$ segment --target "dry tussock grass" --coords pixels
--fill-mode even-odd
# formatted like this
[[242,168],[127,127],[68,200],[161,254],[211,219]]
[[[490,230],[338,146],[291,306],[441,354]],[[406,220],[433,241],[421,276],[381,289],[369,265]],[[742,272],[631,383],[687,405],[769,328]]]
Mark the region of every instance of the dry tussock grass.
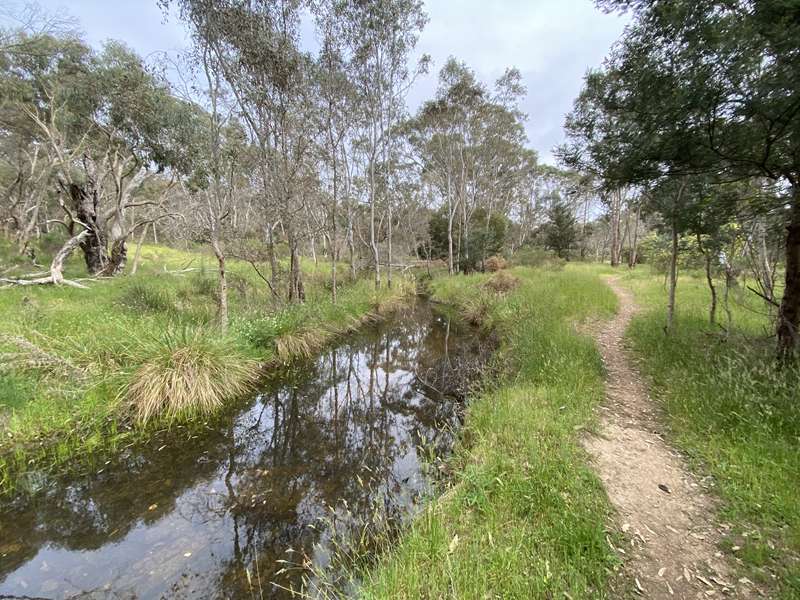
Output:
[[493,293],[503,295],[517,288],[520,284],[519,278],[506,271],[498,271],[483,284],[485,288],[493,292]]
[[168,334],[145,347],[149,356],[133,375],[131,380],[124,392],[124,397],[136,420],[143,423],[155,417],[164,417],[168,419],[195,414],[210,414],[219,408],[225,400],[241,395],[249,389],[257,372],[257,363],[241,357],[226,340],[215,338],[199,330],[179,335]]
[[486,271],[494,273],[505,269],[508,267],[508,263],[504,257],[495,255],[485,260],[484,265]]

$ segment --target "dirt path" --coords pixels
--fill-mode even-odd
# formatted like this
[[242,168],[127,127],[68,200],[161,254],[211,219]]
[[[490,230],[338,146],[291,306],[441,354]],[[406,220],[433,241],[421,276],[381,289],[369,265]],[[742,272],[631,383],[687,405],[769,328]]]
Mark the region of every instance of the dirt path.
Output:
[[660,435],[659,417],[640,376],[622,342],[624,331],[637,309],[631,293],[620,285],[614,277],[607,282],[619,298],[619,313],[595,334],[607,372],[607,398],[602,410],[600,435],[588,437],[584,442],[618,516],[618,526],[626,537],[626,546],[620,549],[638,594],[647,598],[702,598],[727,596],[746,598],[754,596],[748,582],[739,582],[733,577],[726,558],[719,552],[718,543],[723,533],[716,525],[713,499],[692,475],[683,459]]

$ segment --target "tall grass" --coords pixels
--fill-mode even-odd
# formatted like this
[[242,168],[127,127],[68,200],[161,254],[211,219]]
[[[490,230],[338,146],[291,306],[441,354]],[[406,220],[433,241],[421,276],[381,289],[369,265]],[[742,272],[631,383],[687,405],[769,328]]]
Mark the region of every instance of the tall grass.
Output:
[[431,284],[434,300],[455,305],[497,332],[503,343],[497,360],[504,372],[499,382],[470,401],[460,443],[450,461],[454,474],[450,485],[431,500],[398,544],[374,570],[363,573],[365,598],[602,598],[608,594],[618,562],[607,541],[606,521],[611,512],[604,491],[588,465],[578,439],[582,430],[592,425],[592,409],[603,397],[603,376],[600,358],[591,340],[576,333],[575,322],[609,314],[615,310],[615,298],[597,276],[568,270],[557,272],[516,267],[512,272],[521,285],[501,295],[483,285],[489,276],[481,275],[435,279]]
[[678,310],[675,332],[667,337],[663,331],[665,300],[662,278],[642,269],[627,276],[626,281],[645,310],[632,323],[627,335],[654,387],[654,396],[661,402],[676,444],[687,453],[698,471],[711,476],[722,499],[721,519],[734,527],[730,546],[737,546],[736,554],[750,569],[749,577],[776,585],[778,595],[787,598],[800,598],[800,504],[796,495],[800,489],[800,367],[777,365],[770,323],[764,303],[741,287],[733,294],[733,328],[728,337],[707,323],[708,292],[702,279],[684,275],[678,284]]
[[125,401],[139,423],[144,423],[156,417],[172,420],[211,414],[222,406],[224,401],[244,394],[253,382],[257,371],[257,361],[243,358],[233,341],[204,329],[194,329],[185,327],[177,331],[168,331],[144,344],[142,350],[146,357],[143,363],[134,373],[124,392]]

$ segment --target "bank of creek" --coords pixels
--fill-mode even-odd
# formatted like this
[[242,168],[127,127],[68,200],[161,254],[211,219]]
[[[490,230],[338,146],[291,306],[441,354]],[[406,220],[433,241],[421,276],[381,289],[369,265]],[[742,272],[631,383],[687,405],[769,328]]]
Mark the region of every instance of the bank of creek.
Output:
[[324,568],[331,551],[331,514],[343,522],[369,522],[378,510],[395,520],[409,514],[430,483],[419,451],[446,454],[458,424],[465,377],[477,371],[488,346],[476,331],[420,301],[382,323],[367,327],[308,362],[297,364],[261,386],[259,394],[241,401],[202,428],[165,430],[142,446],[131,447],[89,475],[42,476],[35,484],[41,488],[34,496],[6,502],[0,514],[0,598],[279,598],[291,596],[284,588],[298,588],[305,570],[285,567],[303,563],[304,557]]

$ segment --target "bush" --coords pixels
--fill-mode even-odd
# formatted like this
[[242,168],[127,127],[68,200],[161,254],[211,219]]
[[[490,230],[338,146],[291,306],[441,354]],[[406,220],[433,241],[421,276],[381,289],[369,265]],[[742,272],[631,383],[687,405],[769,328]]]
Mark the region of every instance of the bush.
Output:
[[505,258],[496,255],[492,256],[485,260],[484,265],[486,271],[491,272],[496,272],[507,268],[508,264]]
[[513,290],[520,285],[520,279],[506,271],[498,271],[484,283],[484,287],[497,294],[505,294]]
[[133,375],[124,392],[126,403],[137,421],[145,422],[157,416],[171,419],[211,413],[218,409],[226,400],[243,394],[249,387],[257,370],[257,362],[243,358],[240,350],[230,340],[200,329],[183,328],[180,332],[168,332],[161,337],[143,345],[142,352],[146,358]]

